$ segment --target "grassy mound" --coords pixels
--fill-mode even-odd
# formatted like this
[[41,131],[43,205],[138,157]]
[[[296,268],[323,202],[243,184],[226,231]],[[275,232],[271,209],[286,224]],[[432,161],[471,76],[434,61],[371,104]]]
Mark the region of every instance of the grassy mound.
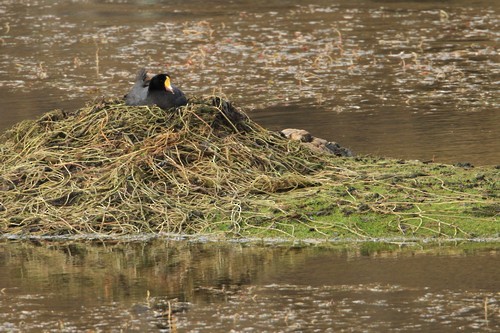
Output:
[[219,97],[191,101],[189,105],[174,112],[167,112],[155,107],[129,107],[116,102],[104,102],[84,108],[70,114],[59,111],[48,113],[37,121],[23,122],[5,134],[1,160],[0,178],[3,228],[31,232],[51,233],[95,232],[103,233],[156,232],[198,232],[209,228],[207,222],[231,220],[239,212],[249,205],[249,196],[260,193],[284,191],[313,183],[303,176],[319,168],[319,160],[308,150],[260,127]]
[[217,97],[192,99],[187,106],[168,112],[155,107],[129,107],[117,101],[104,101],[70,113],[55,110],[36,121],[22,122],[4,134],[0,146],[0,229],[1,233],[58,234],[91,233],[114,234],[174,232],[191,233],[227,232],[246,235],[314,237],[376,237],[401,235],[466,237],[477,236],[499,236],[498,170],[493,168],[467,170],[450,166],[368,158],[341,158],[316,152],[261,127],[227,102]]

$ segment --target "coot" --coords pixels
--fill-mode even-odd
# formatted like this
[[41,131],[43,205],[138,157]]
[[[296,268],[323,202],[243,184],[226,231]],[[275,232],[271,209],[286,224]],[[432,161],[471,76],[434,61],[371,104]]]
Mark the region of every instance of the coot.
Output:
[[171,84],[171,80],[169,74],[158,74],[149,80],[146,70],[143,67],[138,73],[134,84],[130,92],[125,97],[125,101],[127,105],[156,105],[165,110],[187,104],[187,99],[183,92],[177,87]]

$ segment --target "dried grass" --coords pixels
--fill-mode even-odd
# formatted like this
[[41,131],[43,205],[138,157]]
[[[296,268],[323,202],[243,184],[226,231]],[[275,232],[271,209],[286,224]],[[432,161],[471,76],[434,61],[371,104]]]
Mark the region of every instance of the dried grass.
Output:
[[209,229],[209,222],[233,221],[244,206],[250,206],[250,197],[267,192],[273,193],[310,185],[312,181],[305,176],[321,167],[320,157],[307,149],[259,126],[229,103],[217,97],[192,99],[187,106],[167,112],[156,107],[127,107],[119,101],[103,101],[70,113],[57,110],[47,114],[38,120],[22,122],[4,134],[0,160],[0,219],[4,222],[2,229],[14,233],[24,232],[45,234],[102,233],[118,234],[140,232],[198,232]]
[[73,112],[54,111],[46,114],[38,120],[22,122],[6,132],[0,140],[0,233],[57,235],[91,233],[114,235],[140,233],[194,233],[229,232],[233,234],[296,237],[351,237],[360,238],[402,236],[447,237],[472,237],[476,235],[499,235],[498,202],[499,170],[494,168],[468,170],[452,166],[366,157],[340,158],[311,150],[299,142],[286,139],[281,134],[264,129],[223,99],[213,96],[191,99],[187,106],[169,111],[147,106],[135,107],[126,106],[120,101],[102,101]]

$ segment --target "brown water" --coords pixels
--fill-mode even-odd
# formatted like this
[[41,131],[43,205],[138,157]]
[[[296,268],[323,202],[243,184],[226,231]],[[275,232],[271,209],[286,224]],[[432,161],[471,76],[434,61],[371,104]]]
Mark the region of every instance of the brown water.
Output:
[[[500,164],[499,55],[499,2],[487,0],[467,1],[308,1],[232,1],[14,1],[0,0],[0,131],[24,119],[32,119],[53,108],[75,109],[100,96],[121,96],[127,91],[139,66],[145,66],[156,72],[168,70],[176,83],[189,95],[222,92],[246,110],[252,118],[273,130],[296,126],[351,148],[356,152],[453,163],[466,160],[475,164]],[[76,331],[117,332],[169,331],[174,332],[361,332],[384,331],[445,332],[470,331],[497,332],[500,328],[500,271],[498,246],[469,250],[459,247],[424,249],[419,247],[374,249],[372,243],[337,249],[159,241],[130,243],[14,242],[0,242],[0,332]]]
[[500,254],[498,245],[479,244],[463,246],[384,245],[368,243],[347,246],[333,245],[328,248],[246,244],[198,243],[162,240],[123,243],[98,242],[76,243],[66,241],[0,242],[0,332],[153,332],[157,331],[186,332],[411,332],[497,332],[500,328]]
[[500,164],[500,122],[499,93],[500,71],[498,50],[500,2],[488,0],[426,1],[310,1],[305,6],[303,1],[119,1],[4,1],[0,2],[0,131],[21,120],[34,118],[53,108],[75,109],[99,96],[122,96],[130,86],[138,67],[145,66],[156,72],[168,70],[176,83],[189,95],[222,92],[248,111],[251,117],[271,129],[294,127],[307,129],[317,136],[341,143],[357,152],[412,159],[431,160],[451,163],[468,161],[478,165]]

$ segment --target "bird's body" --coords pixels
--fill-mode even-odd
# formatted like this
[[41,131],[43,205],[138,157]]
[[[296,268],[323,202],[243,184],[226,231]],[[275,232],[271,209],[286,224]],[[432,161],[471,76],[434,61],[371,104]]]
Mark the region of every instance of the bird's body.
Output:
[[144,105],[147,99],[148,88],[149,86],[149,81],[147,75],[147,71],[143,68],[137,73],[136,79],[132,88],[129,93],[125,95],[125,100],[127,105]]
[[177,87],[170,84],[170,76],[167,74],[157,74],[149,80],[145,69],[141,69],[138,73],[134,84],[130,92],[125,97],[125,101],[127,105],[156,105],[166,110],[187,104],[187,99],[183,92]]

